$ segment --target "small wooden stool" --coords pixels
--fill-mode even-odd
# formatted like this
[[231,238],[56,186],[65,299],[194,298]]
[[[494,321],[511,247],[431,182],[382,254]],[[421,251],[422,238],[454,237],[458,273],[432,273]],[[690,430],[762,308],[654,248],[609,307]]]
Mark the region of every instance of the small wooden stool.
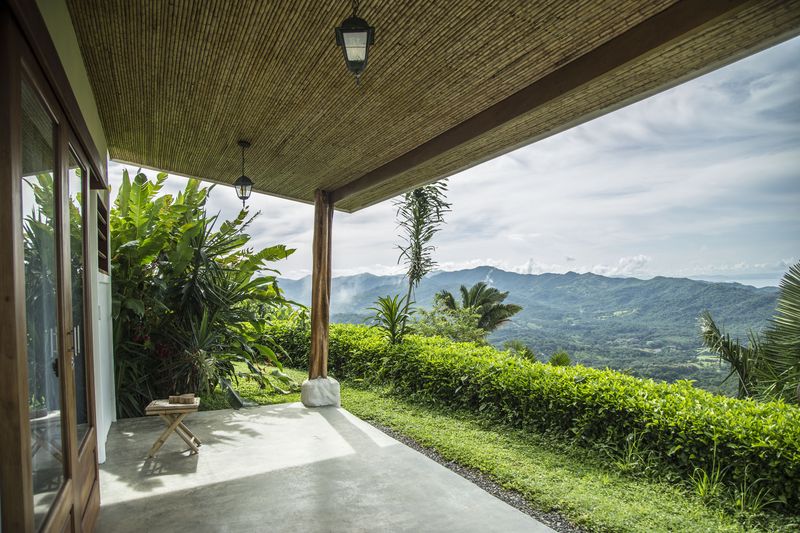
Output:
[[[61,414],[59,410],[46,412],[41,416],[30,419],[31,434],[33,439],[31,456],[35,456],[40,449],[46,449],[58,462],[63,462],[63,458],[60,446]],[[53,438],[56,438],[54,445]]]
[[199,453],[200,440],[190,431],[182,421],[189,413],[197,412],[200,404],[200,398],[196,397],[192,404],[170,404],[168,400],[154,400],[145,408],[146,416],[159,415],[164,421],[167,427],[158,438],[153,445],[148,453],[148,457],[152,458],[166,441],[173,431],[179,435],[187,444],[193,453]]

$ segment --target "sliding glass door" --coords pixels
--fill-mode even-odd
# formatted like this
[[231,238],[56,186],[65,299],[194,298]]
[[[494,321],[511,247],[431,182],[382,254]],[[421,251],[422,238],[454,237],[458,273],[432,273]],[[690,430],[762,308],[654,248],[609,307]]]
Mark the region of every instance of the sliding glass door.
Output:
[[0,88],[0,294],[0,428],[0,531],[91,531],[99,506],[99,495],[93,378],[91,269],[98,265],[89,259],[88,236],[95,231],[88,213],[91,171],[99,165],[88,160],[46,76],[14,24],[0,8]]
[[64,274],[67,303],[65,314],[69,315],[70,330],[68,330],[70,371],[73,385],[70,401],[74,406],[75,415],[73,423],[77,446],[77,460],[74,479],[77,504],[84,513],[82,523],[92,522],[94,518],[85,516],[85,511],[98,505],[97,433],[95,428],[93,372],[91,343],[92,335],[90,315],[90,285],[88,253],[88,241],[89,229],[87,212],[89,192],[89,169],[81,152],[70,137],[65,155],[66,165],[63,182],[65,193],[63,198],[65,255],[66,270]]
[[23,80],[21,85],[22,191],[22,239],[24,250],[25,315],[27,344],[28,410],[30,429],[34,526],[38,529],[48,514],[65,481],[65,429],[64,425],[61,378],[64,370],[61,355],[58,303],[58,213],[56,197],[57,166],[56,161],[56,126],[53,119],[29,82]]

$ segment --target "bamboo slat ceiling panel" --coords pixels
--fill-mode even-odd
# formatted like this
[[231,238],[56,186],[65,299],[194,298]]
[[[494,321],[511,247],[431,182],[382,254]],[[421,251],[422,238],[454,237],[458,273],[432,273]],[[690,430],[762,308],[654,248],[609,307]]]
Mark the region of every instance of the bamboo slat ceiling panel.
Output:
[[[349,2],[324,0],[269,2],[214,0],[181,1],[67,0],[106,134],[111,158],[228,184],[239,175],[239,138],[251,141],[246,167],[257,191],[307,202],[313,201],[315,189],[335,190],[390,162],[671,7],[676,0],[575,2],[571,1],[479,0],[407,2],[363,1],[359,14],[376,27],[376,42],[360,89],[355,85],[334,42],[333,30],[349,13]],[[754,2],[749,11],[737,11],[738,22],[727,22],[728,36],[719,24],[706,28],[701,35],[625,66],[624,70],[597,80],[381,184],[338,201],[337,209],[356,210],[475,163],[667,85],[797,27],[792,16],[797,15],[797,2]],[[783,5],[783,15],[769,14]]]

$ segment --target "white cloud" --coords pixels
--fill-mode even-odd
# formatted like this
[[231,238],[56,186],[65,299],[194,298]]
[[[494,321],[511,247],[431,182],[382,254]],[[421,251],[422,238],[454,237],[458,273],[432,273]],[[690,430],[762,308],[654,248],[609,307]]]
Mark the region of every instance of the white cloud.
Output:
[[511,268],[511,271],[523,274],[540,274],[550,272],[562,273],[565,272],[565,267],[559,264],[551,264],[538,262],[531,258],[522,264]]
[[599,264],[594,266],[591,270],[592,273],[607,276],[635,276],[647,273],[646,266],[652,261],[651,257],[641,254],[633,256],[620,258],[615,265],[607,265]]

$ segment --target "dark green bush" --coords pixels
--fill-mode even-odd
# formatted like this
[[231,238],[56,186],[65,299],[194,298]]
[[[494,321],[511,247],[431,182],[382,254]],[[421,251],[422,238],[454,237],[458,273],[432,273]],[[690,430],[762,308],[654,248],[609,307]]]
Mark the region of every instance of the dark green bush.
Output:
[[[587,444],[623,449],[629,436],[635,434],[643,450],[650,451],[661,463],[688,478],[698,468],[711,471],[716,447],[716,460],[725,467],[729,484],[762,479],[773,497],[790,506],[800,504],[800,409],[781,402],[760,402],[722,397],[696,388],[686,381],[669,384],[637,378],[613,371],[593,369],[581,366],[559,367],[526,360],[486,347],[434,338],[410,336],[401,344],[392,346],[376,331],[364,326],[350,325],[333,325],[331,330],[329,364],[332,373],[341,379],[355,378],[391,384],[402,392],[458,407],[473,409],[495,419],[545,432],[557,432]],[[308,337],[285,323],[272,325],[274,338],[290,353],[307,353]]]
[[571,359],[568,353],[564,351],[560,351],[551,355],[548,361],[549,364],[553,366],[569,366],[571,363]]

